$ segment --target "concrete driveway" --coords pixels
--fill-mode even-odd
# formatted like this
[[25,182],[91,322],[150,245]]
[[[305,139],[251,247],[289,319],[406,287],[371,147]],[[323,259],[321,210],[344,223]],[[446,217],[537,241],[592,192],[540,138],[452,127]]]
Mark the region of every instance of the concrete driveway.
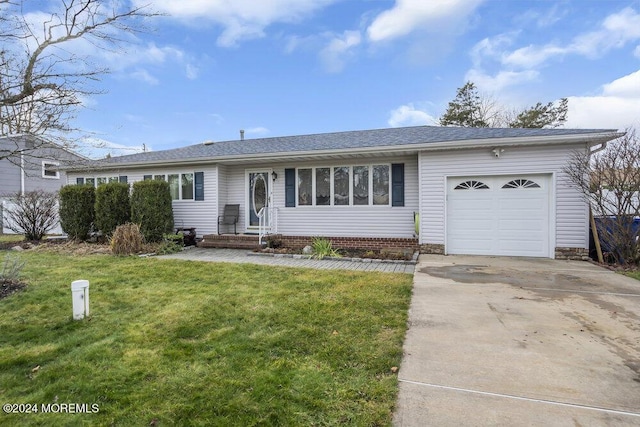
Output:
[[640,426],[640,282],[587,263],[538,259],[456,256],[421,256],[415,275],[409,327],[404,347],[404,356],[399,373],[400,391],[394,422],[395,426],[458,426],[462,425],[555,426]]

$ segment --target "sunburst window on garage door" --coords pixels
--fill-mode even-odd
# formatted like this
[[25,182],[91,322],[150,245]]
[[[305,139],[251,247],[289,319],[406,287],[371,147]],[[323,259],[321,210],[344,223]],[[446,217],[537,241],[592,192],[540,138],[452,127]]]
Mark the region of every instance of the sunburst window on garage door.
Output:
[[505,184],[502,188],[505,189],[528,188],[540,188],[540,185],[533,181],[526,179],[517,179],[509,182]]
[[485,183],[478,181],[474,180],[471,180],[460,183],[453,189],[456,190],[480,189],[489,189],[489,188]]

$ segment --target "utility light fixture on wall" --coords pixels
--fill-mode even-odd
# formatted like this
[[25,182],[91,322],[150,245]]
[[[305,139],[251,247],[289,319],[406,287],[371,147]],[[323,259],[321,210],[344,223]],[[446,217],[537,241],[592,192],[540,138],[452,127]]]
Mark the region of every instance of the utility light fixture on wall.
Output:
[[278,176],[276,172],[274,171],[272,171],[271,177],[272,175],[272,180],[274,181],[276,180]]
[[500,156],[504,151],[504,149],[495,147],[497,148],[492,149],[491,152],[493,153],[494,157],[499,158]]

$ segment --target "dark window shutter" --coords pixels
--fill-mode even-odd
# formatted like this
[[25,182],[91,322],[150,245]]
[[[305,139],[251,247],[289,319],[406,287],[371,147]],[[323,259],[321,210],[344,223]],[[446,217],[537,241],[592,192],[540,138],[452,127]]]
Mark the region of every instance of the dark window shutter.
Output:
[[128,181],[128,180],[127,176],[119,176],[119,182],[122,183],[127,183]]
[[80,177],[78,178],[76,178],[76,184],[79,185],[83,185],[84,183],[84,178]]
[[152,180],[152,175],[144,175],[143,178],[143,180]]
[[404,164],[392,164],[392,206],[404,206],[405,202],[404,197]]
[[195,172],[195,200],[198,201],[203,201],[204,199],[204,172]]
[[296,203],[295,202],[295,171],[294,167],[289,169],[285,169],[285,207],[295,207]]

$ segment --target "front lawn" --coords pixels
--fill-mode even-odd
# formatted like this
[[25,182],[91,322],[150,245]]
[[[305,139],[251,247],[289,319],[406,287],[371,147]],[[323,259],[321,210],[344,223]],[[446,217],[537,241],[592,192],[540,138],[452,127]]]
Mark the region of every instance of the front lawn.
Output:
[[0,243],[18,243],[24,241],[24,235],[16,234],[4,234],[0,233]]
[[[0,402],[22,404],[87,404],[94,413],[0,414],[0,425],[114,425],[123,426],[174,425],[389,425],[397,391],[397,379],[390,369],[400,364],[412,279],[410,275],[326,271],[233,264],[220,264],[151,259],[117,258],[106,255],[74,256],[38,252],[20,254],[27,263],[22,274],[29,287],[0,301]],[[90,280],[90,317],[82,321],[71,321],[70,282],[79,279]]]

